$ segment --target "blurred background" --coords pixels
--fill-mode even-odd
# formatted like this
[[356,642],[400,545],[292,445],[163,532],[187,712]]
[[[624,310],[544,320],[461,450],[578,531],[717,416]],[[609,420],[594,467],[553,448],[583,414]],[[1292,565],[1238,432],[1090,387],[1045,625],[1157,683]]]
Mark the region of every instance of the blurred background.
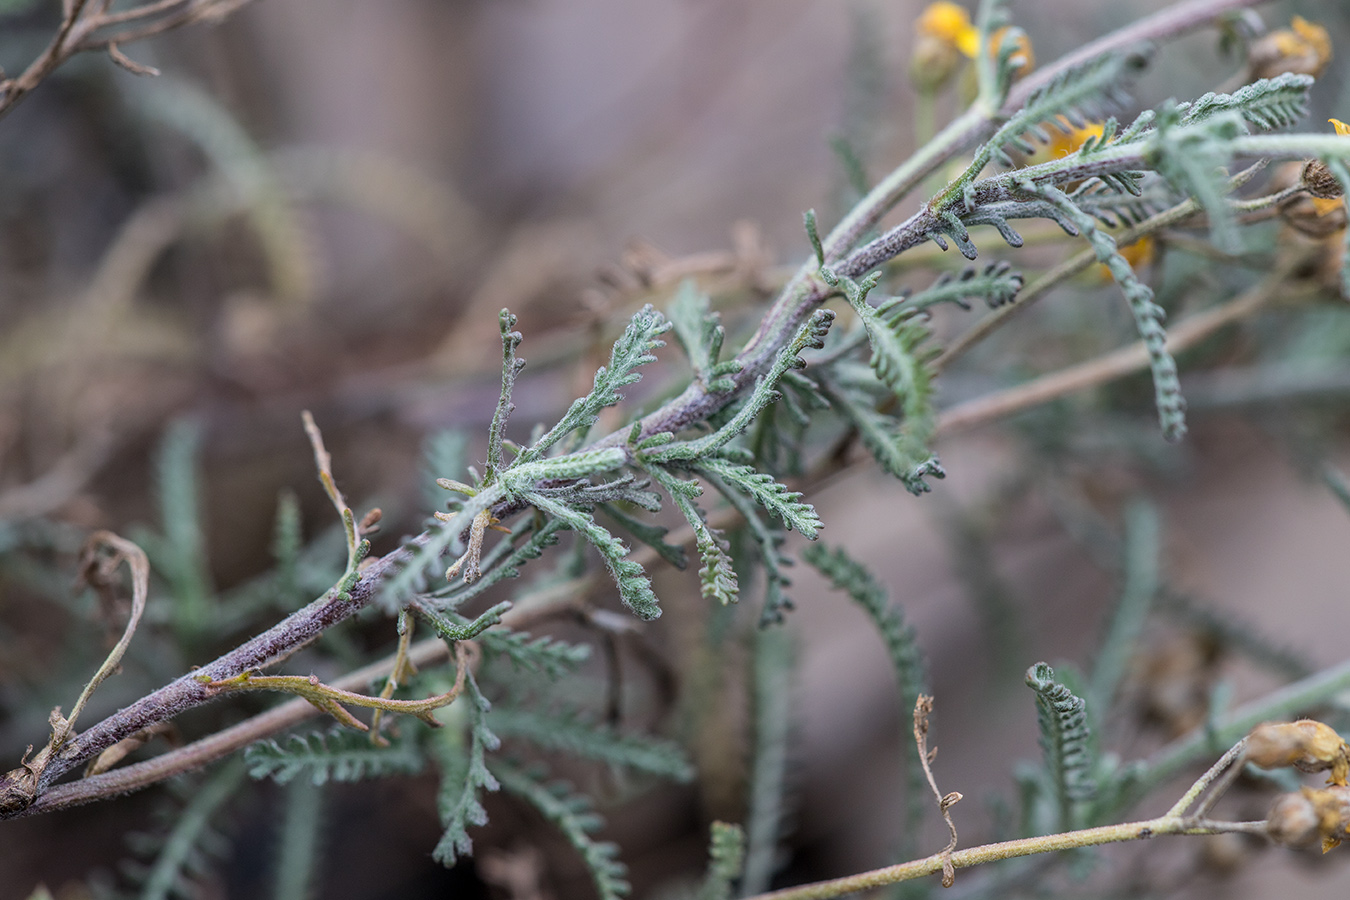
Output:
[[[517,312],[529,366],[515,396],[522,435],[584,391],[628,314],[643,302],[665,303],[682,276],[705,279],[750,326],[789,267],[809,252],[800,216],[814,206],[827,228],[848,204],[847,174],[830,141],[843,136],[875,179],[915,149],[915,96],[907,75],[918,3],[910,0],[258,0],[215,27],[193,27],[122,48],[164,75],[141,79],[90,53],[67,63],[0,123],[0,754],[16,762],[104,639],[93,603],[72,593],[73,551],[90,528],[175,539],[163,512],[165,459],[193,460],[209,598],[269,569],[278,495],[293,491],[307,538],[332,531],[332,510],[315,479],[299,411],[314,411],[348,497],[386,512],[376,552],[389,552],[428,513],[422,457],[429,436],[460,429],[479,455],[498,391],[497,310]],[[1327,484],[1350,467],[1345,399],[1350,390],[1350,309],[1329,301],[1275,310],[1183,362],[1193,433],[1177,448],[1158,438],[1146,382],[1133,382],[941,441],[948,478],[919,499],[866,464],[853,465],[814,495],[830,540],[872,566],[917,631],[933,674],[938,783],[967,797],[956,812],[965,847],[987,838],[1012,795],[1015,762],[1038,755],[1032,702],[1021,673],[1036,660],[1086,662],[1117,594],[1121,508],[1143,497],[1158,509],[1170,613],[1157,615],[1129,685],[1131,712],[1103,740],[1127,759],[1200,722],[1216,689],[1232,704],[1350,655],[1350,510]],[[789,818],[782,884],[846,874],[891,862],[903,793],[897,754],[909,735],[883,646],[861,611],[804,570],[797,573]],[[407,779],[334,787],[320,897],[591,896],[580,865],[544,824],[494,797],[475,863],[447,873],[429,858],[439,832],[430,781]],[[605,810],[641,897],[701,875],[709,820],[736,817],[745,777],[743,699],[683,734],[701,777]],[[1240,841],[1108,849],[1090,881],[1067,883],[1071,896],[1343,897],[1350,888],[1346,851],[1320,859]],[[40,881],[63,899],[124,879],[128,832],[154,830],[160,790],[0,826],[0,898],[26,898]],[[1083,281],[1057,293],[942,380],[945,405],[1129,340],[1128,314],[1111,287]],[[278,618],[257,608],[228,627],[176,631],[169,612],[146,625],[172,649],[129,662],[86,715],[105,714]],[[198,897],[246,897],[265,889],[276,798],[260,788],[221,825],[231,846],[196,887]],[[1208,31],[1167,46],[1134,89],[1138,109],[1234,84],[1244,63]],[[1012,11],[1043,62],[1165,3],[1017,0]],[[1266,26],[1283,28],[1297,12],[1326,26],[1339,53],[1314,89],[1310,131],[1350,114],[1350,6],[1313,1],[1262,6]],[[666,573],[656,583],[667,613],[646,635],[682,680],[696,673],[708,612],[691,573]],[[1174,293],[1239,291],[1259,274],[1181,249],[1154,263],[1154,280]],[[0,2],[0,66],[18,72],[52,35],[56,3]],[[1255,662],[1216,638],[1215,619],[1288,653],[1284,669]],[[527,873],[538,859],[533,894],[484,873],[483,859],[506,859]],[[372,616],[350,636],[366,652],[392,645],[393,623]],[[980,314],[955,311],[934,321],[939,336],[960,333]],[[214,707],[180,726],[189,734],[230,718]],[[1063,244],[1028,251],[1035,266],[1063,258]],[[957,113],[955,89],[938,98],[938,123]],[[946,833],[933,821],[920,846],[940,848]],[[1141,811],[1158,814],[1175,799],[1164,792]]]

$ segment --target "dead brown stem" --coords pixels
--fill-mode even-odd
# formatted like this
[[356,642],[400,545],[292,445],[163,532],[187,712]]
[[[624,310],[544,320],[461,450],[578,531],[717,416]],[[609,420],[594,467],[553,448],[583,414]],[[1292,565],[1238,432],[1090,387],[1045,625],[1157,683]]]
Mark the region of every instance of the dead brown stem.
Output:
[[949,810],[964,797],[960,792],[951,792],[944,796],[938,787],[930,765],[936,754],[936,747],[930,751],[927,745],[928,717],[933,708],[933,697],[919,694],[913,714],[915,739],[919,758],[924,773],[937,801],[940,812],[949,828],[950,838],[948,845],[938,853],[942,866],[942,887],[950,887],[954,884],[955,870],[952,860],[952,854],[958,844],[958,834]]

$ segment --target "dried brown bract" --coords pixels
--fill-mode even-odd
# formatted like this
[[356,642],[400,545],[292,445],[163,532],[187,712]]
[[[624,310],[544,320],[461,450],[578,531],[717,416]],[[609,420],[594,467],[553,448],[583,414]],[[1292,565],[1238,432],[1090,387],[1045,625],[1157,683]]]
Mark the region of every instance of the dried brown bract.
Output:
[[1289,846],[1307,846],[1320,837],[1324,854],[1350,835],[1350,788],[1338,784],[1322,789],[1303,788],[1300,792],[1281,795],[1272,806],[1267,821],[1267,832],[1270,838],[1277,843]]
[[1308,773],[1331,771],[1328,782],[1345,788],[1350,771],[1350,748],[1336,731],[1323,723],[1312,720],[1302,720],[1291,723],[1264,723],[1255,727],[1249,735],[1245,760],[1262,768],[1293,767]]

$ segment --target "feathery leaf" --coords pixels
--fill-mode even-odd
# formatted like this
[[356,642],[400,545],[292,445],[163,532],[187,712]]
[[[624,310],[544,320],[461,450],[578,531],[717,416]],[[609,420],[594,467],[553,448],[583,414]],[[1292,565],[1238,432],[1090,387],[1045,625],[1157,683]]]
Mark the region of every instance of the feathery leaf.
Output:
[[659,617],[661,612],[657,598],[652,590],[650,582],[640,564],[627,558],[629,550],[623,543],[595,521],[591,513],[568,506],[536,492],[525,493],[523,499],[547,515],[561,522],[581,535],[599,551],[618,587],[622,601],[640,618],[650,620]]
[[543,784],[533,774],[495,760],[493,769],[502,786],[508,791],[528,801],[547,819],[560,829],[563,835],[582,856],[601,900],[619,900],[630,892],[626,868],[618,858],[618,847],[611,842],[598,841],[591,835],[603,825],[603,819],[592,810],[590,801],[584,796],[573,792],[570,784],[560,781]]
[[683,783],[692,779],[694,771],[680,745],[652,737],[622,733],[610,726],[591,721],[581,711],[569,710],[560,713],[521,708],[508,708],[497,706],[487,718],[494,732],[503,738],[522,738],[546,749],[566,752],[572,755],[671,779]]
[[[481,826],[487,822],[487,815],[479,799],[480,793],[496,791],[501,786],[485,764],[485,752],[498,749],[499,740],[486,725],[490,705],[479,690],[471,672],[466,679],[467,693],[445,710],[451,720],[432,734],[431,751],[442,772],[438,796],[438,809],[444,832],[432,854],[435,860],[448,867],[453,866],[460,857],[472,854],[473,842],[467,830],[470,826]],[[466,725],[469,731],[467,748],[464,741]]]
[[602,409],[615,405],[624,399],[619,390],[640,380],[642,375],[635,370],[657,359],[652,353],[665,344],[659,337],[670,329],[670,323],[649,304],[636,313],[613,347],[609,366],[600,368],[595,375],[591,392],[574,402],[559,422],[517,457],[516,466],[541,459],[548,450],[571,432],[585,433],[597,420]]
[[265,740],[249,745],[243,755],[250,777],[256,780],[269,778],[283,785],[302,773],[308,773],[311,782],[320,786],[328,781],[349,782],[398,774],[416,774],[422,770],[423,758],[410,729],[402,729],[407,735],[383,747],[374,744],[367,734],[346,729],[334,729],[330,731],[288,736],[283,742]]
[[1085,701],[1074,694],[1068,687],[1056,680],[1053,668],[1042,662],[1028,668],[1025,682],[1035,691],[1041,744],[1045,768],[1058,808],[1058,830],[1069,830],[1080,826],[1083,804],[1093,799],[1096,792],[1094,773],[1096,766]]

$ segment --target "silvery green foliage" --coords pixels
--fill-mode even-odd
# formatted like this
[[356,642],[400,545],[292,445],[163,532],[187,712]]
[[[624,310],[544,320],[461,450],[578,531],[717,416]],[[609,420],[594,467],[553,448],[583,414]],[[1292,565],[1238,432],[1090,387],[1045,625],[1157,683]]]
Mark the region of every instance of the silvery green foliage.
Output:
[[[871,348],[871,365],[877,379],[894,393],[900,404],[902,416],[892,439],[875,433],[864,437],[864,441],[887,470],[901,479],[912,493],[918,494],[929,490],[924,476],[944,477],[945,473],[927,447],[936,426],[936,416],[932,396],[932,382],[928,365],[938,352],[936,348],[922,346],[928,337],[927,330],[912,320],[912,314],[891,305],[879,310],[866,303],[867,294],[875,284],[874,278],[858,284],[849,279],[840,279],[841,289],[866,328]],[[864,413],[854,420],[871,418]]]
[[[501,657],[509,661],[514,668],[529,673],[539,673],[553,681],[572,673],[591,656],[590,645],[568,643],[546,635],[534,637],[528,632],[499,629],[491,629],[480,635],[479,640],[488,658]],[[448,618],[467,624],[468,620],[458,617],[453,613],[446,613]]]
[[822,524],[814,508],[809,504],[801,501],[802,494],[789,489],[766,473],[758,472],[753,466],[735,463],[723,457],[709,456],[699,461],[695,468],[702,473],[716,478],[722,483],[744,493],[777,518],[787,527],[794,529],[809,539],[815,539]]
[[1291,126],[1303,118],[1307,113],[1308,95],[1315,79],[1307,75],[1287,72],[1273,78],[1263,79],[1244,86],[1230,94],[1210,92],[1192,102],[1179,104],[1175,109],[1183,114],[1181,124],[1192,125],[1213,117],[1235,112],[1254,130],[1269,131]]
[[1027,670],[1026,683],[1035,693],[1044,769],[1058,812],[1058,821],[1054,827],[1060,830],[1068,830],[1081,825],[1085,805],[1093,800],[1097,791],[1095,776],[1097,764],[1086,708],[1086,702],[1056,678],[1054,669],[1044,663],[1038,663]]
[[962,183],[967,211],[974,208],[973,180],[993,158],[1011,168],[1012,160],[1007,154],[1008,147],[1029,154],[1035,149],[1025,140],[1030,135],[1044,144],[1050,140],[1049,128],[1062,131],[1069,127],[1081,127],[1090,119],[1101,119],[1106,111],[1122,106],[1129,100],[1123,89],[1132,73],[1143,67],[1146,58],[1140,53],[1109,53],[1068,70],[1032,95],[1021,109],[1010,117],[976,153]]
[[[504,309],[500,316],[503,356],[501,393],[489,433],[488,462],[476,485],[442,482],[467,498],[454,503],[454,515],[431,526],[425,534],[407,546],[408,559],[383,584],[381,594],[387,604],[403,605],[429,589],[430,578],[447,554],[465,549],[464,537],[476,515],[504,504],[525,503],[549,515],[555,523],[548,531],[532,534],[523,548],[509,557],[516,564],[538,555],[554,531],[563,528],[578,532],[599,551],[614,577],[624,602],[642,618],[655,618],[661,613],[647,577],[638,564],[628,559],[628,547],[593,520],[592,509],[602,502],[628,501],[653,510],[660,499],[626,475],[600,485],[580,482],[622,468],[628,456],[621,447],[585,449],[552,457],[545,453],[574,431],[585,435],[602,410],[623,400],[620,389],[641,379],[636,369],[655,360],[652,352],[664,344],[658,337],[670,328],[668,321],[649,306],[638,312],[613,347],[610,365],[597,371],[591,393],[575,401],[558,423],[508,461],[504,455],[506,425],[514,406],[511,400],[515,379],[526,363],[515,355],[523,337],[513,330],[517,318]],[[461,601],[485,588],[473,589],[479,578],[466,575],[459,592]],[[518,566],[510,564],[504,573],[489,576],[495,581],[509,576]],[[449,597],[452,593],[441,587],[436,594]],[[483,571],[480,559],[474,570]]]
[[793,725],[791,702],[797,651],[793,633],[784,628],[760,628],[753,635],[753,658],[751,693],[754,744],[747,800],[745,832],[746,844],[742,890],[745,895],[766,891],[780,863],[778,847],[788,817],[787,804],[788,782],[791,776],[789,743]]
[[676,743],[647,736],[622,732],[612,726],[598,723],[588,714],[572,709],[557,711],[499,705],[489,714],[488,721],[495,734],[504,739],[524,739],[541,748],[680,782],[689,782],[695,772],[682,748]]
[[738,825],[715,821],[710,827],[709,861],[708,871],[697,895],[697,900],[733,900],[733,882],[740,876],[744,863],[746,847],[746,837],[743,829]]
[[729,376],[742,370],[738,360],[717,361],[725,338],[725,330],[717,313],[711,311],[711,300],[707,294],[700,291],[691,279],[681,283],[670,308],[670,319],[676,337],[689,360],[699,381],[712,393],[723,393],[734,389],[734,383]]
[[651,620],[660,616],[660,608],[649,579],[639,564],[627,558],[629,550],[625,544],[596,522],[591,512],[584,509],[568,506],[540,493],[528,492],[522,497],[529,504],[584,537],[600,554],[618,587],[621,601],[640,618]]
[[648,466],[687,462],[715,453],[745,431],[763,410],[778,399],[777,384],[789,371],[807,367],[801,354],[808,350],[821,348],[834,320],[834,313],[827,309],[819,309],[797,330],[793,339],[776,356],[768,371],[757,379],[753,391],[726,423],[712,433],[701,438],[680,441],[668,432],[654,435],[636,444],[639,461]]
[[618,846],[611,842],[596,840],[592,834],[603,826],[603,819],[593,811],[590,799],[574,791],[571,785],[564,781],[544,781],[537,772],[498,762],[493,765],[500,783],[507,791],[527,801],[560,830],[564,836],[583,858],[601,900],[618,900],[631,892],[626,867],[618,858]]
[[702,494],[702,487],[695,481],[678,478],[669,469],[654,467],[649,470],[669,495],[694,532],[695,544],[703,564],[699,571],[702,594],[725,605],[736,602],[739,596],[739,585],[733,562],[720,532],[708,526],[704,512],[693,500]]
[[1119,252],[1114,238],[1100,229],[1092,217],[1078,208],[1067,194],[1055,187],[1024,182],[1022,187],[1030,193],[1036,193],[1059,208],[1078,228],[1091,245],[1099,261],[1107,267],[1126,298],[1148,355],[1155,388],[1155,401],[1164,437],[1170,441],[1179,441],[1185,433],[1185,402],[1181,392],[1177,366],[1166,345],[1166,334],[1162,324],[1166,314],[1154,301],[1154,292],[1137,277],[1129,263]]
[[450,709],[462,708],[469,723],[468,747],[464,747],[464,734],[461,722],[453,721],[436,732],[431,741],[431,754],[442,770],[437,805],[444,832],[433,853],[433,857],[444,865],[453,866],[461,856],[473,854],[473,843],[467,828],[487,824],[487,814],[480,800],[481,793],[497,791],[501,785],[486,765],[486,752],[498,749],[500,741],[487,725],[487,714],[492,706],[479,690],[472,673],[466,678],[467,694]]
[[250,776],[255,779],[269,778],[283,785],[303,773],[317,786],[330,781],[347,782],[398,774],[415,774],[421,771],[425,760],[410,728],[387,746],[380,746],[372,742],[368,734],[351,730],[333,730],[290,736],[282,740],[265,740],[254,743],[246,749],[244,757]]
[[[902,608],[891,601],[884,586],[864,567],[850,557],[842,547],[831,548],[818,544],[803,549],[802,558],[824,575],[834,589],[843,591],[866,612],[883,641],[890,659],[900,697],[899,710],[901,723],[909,721],[920,695],[929,692],[929,674],[914,629],[905,621]],[[903,823],[902,846],[912,848],[920,826],[927,799],[926,777],[917,757],[917,750],[905,740],[902,753],[906,793],[906,805]]]
[[575,401],[559,422],[518,456],[516,463],[528,463],[540,458],[566,435],[579,431],[584,433],[594,424],[601,410],[623,401],[623,396],[619,390],[640,380],[641,376],[636,370],[642,366],[655,361],[654,351],[665,344],[659,337],[671,328],[670,323],[651,306],[646,306],[636,314],[614,346],[609,366],[597,370],[591,392]]
[[1005,260],[999,260],[982,267],[966,266],[960,273],[944,272],[926,289],[912,296],[902,296],[886,299],[876,305],[876,315],[893,320],[945,303],[953,303],[966,310],[970,310],[970,299],[982,299],[989,308],[996,308],[1014,302],[1024,283],[1022,275]]

